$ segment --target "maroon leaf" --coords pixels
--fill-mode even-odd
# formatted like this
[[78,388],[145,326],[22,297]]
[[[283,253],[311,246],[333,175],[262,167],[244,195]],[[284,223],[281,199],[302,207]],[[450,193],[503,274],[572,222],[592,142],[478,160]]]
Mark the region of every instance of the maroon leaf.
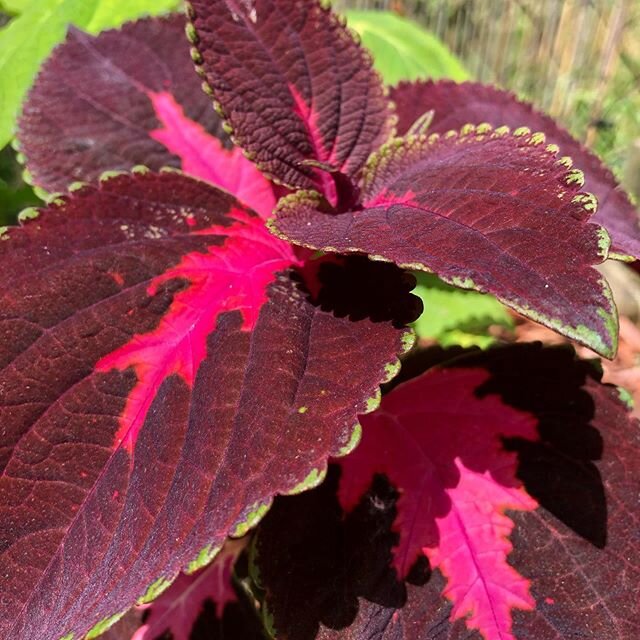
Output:
[[[0,571],[3,600],[0,637],[57,640],[69,632],[81,637],[94,623],[127,609],[158,578],[171,579],[197,557],[204,558],[230,534],[240,535],[260,518],[275,494],[307,487],[320,479],[328,456],[351,448],[355,423],[404,341],[402,323],[416,316],[405,277],[398,269],[366,270],[366,261],[308,264],[301,274],[291,269],[299,263],[290,246],[272,237],[260,219],[226,193],[176,173],[115,176],[98,187],[86,186],[52,205],[23,227],[8,229],[0,242],[0,260],[5,278],[0,293],[0,422],[2,429],[0,456]],[[359,297],[338,292],[335,304],[330,290],[332,278],[349,287],[355,271],[368,289],[375,287],[380,296],[367,307],[358,306]]]
[[67,39],[44,65],[27,99],[19,125],[18,135],[32,180],[37,185],[51,191],[63,190],[74,181],[92,181],[107,170],[128,170],[139,163],[156,170],[164,166],[181,167],[185,172],[225,188],[265,216],[272,211],[275,200],[270,184],[239,149],[231,149],[231,144],[200,85],[184,36],[185,21],[182,15],[161,19],[144,19],[94,37],[73,29]]
[[392,261],[404,267],[432,271],[451,284],[494,294],[508,306],[610,357],[616,352],[617,319],[607,283],[592,266],[605,260],[609,238],[600,227],[589,223],[589,197],[578,192],[581,174],[571,171],[543,144],[544,136],[517,131],[512,134],[482,126],[477,129],[468,126],[461,134],[409,137],[389,143],[370,158],[363,180],[363,209],[334,215],[317,193],[299,192],[282,199],[270,224],[275,233],[305,247],[340,252],[364,252],[379,260]]
[[548,142],[558,145],[562,154],[570,156],[578,168],[584,171],[586,188],[597,197],[598,206],[594,221],[604,226],[611,235],[614,251],[640,258],[640,221],[639,214],[611,172],[596,155],[578,142],[566,131],[557,125],[553,119],[536,110],[531,104],[518,100],[514,94],[484,84],[468,82],[460,84],[446,80],[442,81],[420,81],[413,83],[402,83],[391,90],[391,97],[397,108],[399,120],[398,124],[399,134],[404,135],[415,121],[427,111],[435,112],[428,131],[443,133],[452,129],[458,129],[466,124],[486,122],[496,127],[506,125],[514,128],[522,126],[545,133]]
[[170,630],[173,640],[189,640],[191,633],[204,609],[205,603],[210,600],[215,606],[216,618],[222,619],[226,605],[237,600],[232,581],[233,567],[238,557],[247,545],[248,537],[227,541],[211,564],[192,574],[181,574],[166,591],[161,594],[152,604],[144,625],[139,629],[131,640],[153,640]]
[[[527,640],[563,640],[567,638],[627,640],[638,637],[637,588],[640,572],[636,562],[640,541],[634,534],[640,478],[635,461],[640,451],[638,423],[631,420],[615,388],[601,385],[591,363],[577,361],[570,349],[543,349],[538,345],[520,345],[460,359],[407,382],[383,398],[379,411],[363,418],[364,438],[355,452],[341,461],[340,498],[353,508],[343,515],[336,498],[337,474],[311,493],[279,500],[259,528],[256,549],[257,569],[278,637],[299,640],[315,638],[449,640],[492,638]],[[525,610],[505,605],[512,597],[513,580],[501,580],[485,568],[493,563],[499,572],[523,576],[516,589],[526,588],[530,602]],[[470,574],[464,575],[466,554],[499,534],[509,520],[510,536],[499,540],[496,553],[478,553]],[[457,548],[451,546],[457,535],[445,536],[448,523],[458,527],[474,511],[478,519]],[[492,510],[496,490],[507,496],[522,494],[525,502],[505,513]],[[413,564],[398,561],[411,536],[421,549]],[[484,606],[478,590],[493,591],[494,616],[478,617]],[[458,501],[460,489],[470,477],[477,492],[472,502]],[[476,602],[476,615],[466,618],[460,602]],[[525,433],[532,424],[536,433],[511,438],[519,419]],[[455,576],[467,580],[467,591],[451,589]],[[490,629],[506,616],[510,628]],[[399,459],[393,453],[405,445],[407,452]],[[422,505],[412,513],[417,499]],[[481,621],[481,631],[471,629]]]
[[502,448],[502,438],[536,439],[536,422],[533,416],[507,408],[497,396],[474,398],[473,391],[488,379],[488,373],[481,369],[452,369],[433,373],[404,384],[383,400],[380,411],[364,423],[365,432],[361,450],[344,462],[339,501],[348,510],[354,507],[367,490],[375,473],[384,474],[401,493],[394,528],[401,534],[393,553],[393,565],[401,578],[405,578],[422,553],[446,577],[447,585],[443,593],[452,603],[451,620],[465,619],[469,629],[477,629],[485,640],[516,640],[512,633],[512,609],[530,611],[536,607],[529,588],[529,581],[506,561],[512,547],[508,538],[515,524],[504,511],[534,511],[538,505],[527,493],[516,478],[517,455]]
[[333,13],[317,0],[194,0],[189,4],[193,28],[191,38],[199,53],[200,72],[208,83],[220,112],[232,128],[234,140],[245,149],[266,174],[291,187],[316,188],[335,198],[333,182],[329,174],[304,163],[309,161],[322,164],[324,168],[352,176],[359,172],[370,153],[389,137],[391,130],[391,108],[369,56],[353,39],[350,33]]

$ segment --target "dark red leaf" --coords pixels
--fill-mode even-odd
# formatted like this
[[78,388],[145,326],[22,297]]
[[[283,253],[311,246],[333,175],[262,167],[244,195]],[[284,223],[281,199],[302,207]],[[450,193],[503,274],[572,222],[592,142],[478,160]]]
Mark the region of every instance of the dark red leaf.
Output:
[[[0,290],[0,425],[0,526],[3,609],[0,637],[57,640],[69,632],[79,637],[100,620],[125,610],[160,578],[171,579],[197,557],[201,563],[229,534],[240,535],[261,517],[275,494],[300,489],[320,480],[328,456],[351,448],[358,414],[366,410],[379,382],[394,371],[391,363],[405,341],[402,323],[415,317],[405,277],[397,268],[367,272],[365,260],[306,266],[303,275],[291,269],[299,264],[290,246],[270,236],[261,219],[226,193],[177,173],[115,176],[98,187],[86,186],[51,205],[23,227],[9,229],[0,240],[0,260],[4,277]],[[368,307],[361,306],[356,293],[331,295],[331,278],[349,286],[354,269],[369,289],[375,286],[380,294]]]
[[391,109],[379,78],[372,68],[370,57],[354,40],[350,33],[333,13],[317,0],[194,0],[189,3],[192,25],[191,39],[199,54],[200,72],[208,83],[220,112],[233,129],[233,138],[255,161],[266,174],[291,187],[318,188],[330,197],[335,196],[332,176],[304,163],[311,161],[350,176],[357,174],[369,156],[391,133]]
[[398,128],[400,135],[404,135],[415,121],[427,111],[435,112],[428,131],[443,133],[453,129],[457,130],[469,123],[475,124],[486,122],[496,127],[506,125],[514,128],[522,126],[545,133],[548,142],[558,145],[561,153],[572,157],[575,166],[584,172],[586,189],[597,197],[598,208],[593,220],[606,228],[611,236],[614,251],[640,258],[640,219],[639,214],[611,172],[596,155],[581,144],[551,118],[536,110],[531,104],[518,100],[514,94],[484,84],[468,82],[458,84],[451,81],[420,81],[413,83],[402,83],[391,90],[391,97],[396,105],[399,119]]
[[363,179],[363,209],[333,215],[320,197],[312,192],[299,192],[282,199],[270,224],[275,233],[295,243],[315,249],[339,252],[365,252],[374,259],[392,261],[403,267],[432,271],[451,284],[492,294],[516,310],[610,357],[617,348],[617,317],[607,284],[592,266],[605,260],[609,240],[602,228],[589,223],[591,199],[579,192],[581,174],[569,170],[544,144],[544,137],[518,131],[492,130],[488,127],[468,128],[459,134],[409,137],[389,143],[370,158]]
[[185,19],[180,15],[167,18],[141,20],[94,37],[72,29],[65,44],[57,48],[40,73],[27,99],[19,125],[18,137],[33,183],[50,191],[65,190],[73,181],[92,181],[105,171],[130,169],[136,165],[145,165],[154,170],[167,166],[182,168],[185,172],[225,188],[263,215],[269,214],[276,203],[270,184],[239,149],[231,149],[231,144],[196,75],[184,35]]
[[367,491],[375,474],[385,475],[400,492],[394,526],[400,537],[393,551],[393,565],[401,578],[405,578],[420,556],[425,554],[433,569],[439,569],[448,582],[443,594],[452,602],[451,620],[465,619],[469,629],[477,629],[486,640],[516,640],[512,634],[512,609],[529,611],[535,608],[528,580],[507,562],[511,548],[509,539],[514,523],[505,511],[533,511],[538,506],[516,478],[517,456],[502,448],[502,438],[517,438],[536,441],[536,421],[533,416],[508,408],[496,395],[476,399],[473,394],[490,376],[484,369],[451,369],[432,373],[404,384],[383,400],[380,410],[368,420],[363,419],[365,432],[361,449],[344,463],[339,497],[344,508],[350,511]]
[[[345,515],[337,502],[337,474],[311,493],[279,500],[259,528],[256,549],[257,571],[278,636],[286,639],[451,640],[499,638],[503,640],[634,639],[640,632],[637,610],[638,558],[640,541],[635,533],[640,474],[636,462],[640,449],[640,431],[613,387],[601,385],[591,363],[578,361],[570,350],[525,344],[462,358],[401,385],[385,397],[379,410],[363,418],[364,438],[355,452],[341,461],[340,497],[352,507]],[[528,591],[529,606],[519,609],[507,604],[512,597],[514,581],[485,570],[489,564],[522,577],[516,588]],[[477,519],[457,548],[451,546],[458,535],[445,536],[449,523],[458,528],[474,511]],[[523,502],[503,513],[491,499],[498,490],[505,496],[522,495]],[[500,535],[506,523],[512,529],[493,553],[479,551],[491,537]],[[493,591],[493,614],[482,619],[483,609],[478,590]],[[410,537],[421,549],[412,562],[398,562]],[[478,551],[470,573],[465,575],[465,558],[472,547]],[[459,500],[461,488],[471,478],[472,501]],[[512,437],[519,420],[524,434],[532,424],[535,433]],[[458,578],[467,582],[464,592],[451,587]],[[471,611],[460,603],[476,604],[475,616],[466,618]],[[392,453],[405,445],[407,450],[400,460]],[[501,620],[509,625],[498,632],[492,626]],[[470,628],[479,622],[482,632]]]

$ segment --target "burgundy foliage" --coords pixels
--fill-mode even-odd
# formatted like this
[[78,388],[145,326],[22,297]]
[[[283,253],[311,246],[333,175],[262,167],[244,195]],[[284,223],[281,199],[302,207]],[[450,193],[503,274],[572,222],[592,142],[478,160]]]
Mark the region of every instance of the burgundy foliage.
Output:
[[[195,0],[190,3],[190,15],[195,31],[193,42],[199,53],[200,72],[209,84],[221,113],[233,129],[233,139],[247,151],[265,173],[286,185],[296,188],[315,188],[335,198],[333,182],[327,170],[353,176],[363,167],[370,154],[391,135],[391,108],[369,57],[334,14],[317,0],[257,0],[250,2],[234,0]],[[318,170],[305,162],[320,163],[326,170]]]
[[597,197],[598,208],[593,221],[602,225],[610,232],[614,251],[640,258],[640,220],[638,212],[611,172],[596,155],[581,144],[551,118],[537,110],[529,103],[518,100],[514,94],[481,83],[467,82],[459,84],[448,80],[436,81],[418,81],[414,83],[403,82],[391,90],[390,97],[395,103],[398,116],[398,133],[403,136],[415,121],[428,111],[433,111],[433,118],[429,126],[429,132],[445,133],[450,130],[457,130],[469,123],[476,124],[486,122],[496,127],[506,125],[514,128],[526,126],[535,132],[539,131],[545,134],[548,142],[559,146],[561,154],[571,156],[574,164],[585,173],[585,188]]
[[[322,487],[302,496],[279,500],[259,528],[256,559],[266,604],[280,637],[294,640],[317,638],[461,640],[472,639],[564,640],[568,638],[631,640],[640,632],[637,616],[636,588],[640,575],[637,564],[640,542],[634,534],[640,476],[635,463],[640,449],[638,423],[630,419],[616,389],[601,384],[592,364],[576,360],[571,350],[524,345],[460,358],[405,383],[385,397],[379,410],[363,419],[364,437],[360,447],[343,461]],[[509,613],[511,629],[475,631],[470,609],[455,612],[462,602],[469,600],[487,614]],[[475,509],[477,519],[458,542],[442,528],[458,509],[467,516]],[[461,592],[451,588],[451,574],[465,574],[465,553],[476,547],[479,573],[466,574],[468,589]],[[522,505],[505,513],[485,508],[497,490],[522,496]],[[513,596],[515,583],[501,575],[507,568],[530,593],[528,607],[505,607]],[[425,546],[401,569],[398,554],[412,535]],[[501,533],[509,536],[499,540],[502,551],[479,552],[490,536]],[[476,475],[474,500],[460,494],[465,475]],[[359,488],[346,514],[339,504],[356,482]],[[477,597],[480,587],[495,590],[491,606]],[[431,492],[435,478],[445,486],[444,500]],[[490,472],[487,463],[495,455],[506,463]],[[405,445],[414,452],[400,459],[393,454]],[[535,429],[525,437],[512,435],[518,420],[524,432]],[[426,523],[438,509],[435,519],[439,533]],[[511,532],[499,531],[509,519]],[[489,615],[484,622],[500,621]],[[422,505],[412,511],[418,497]]]
[[[291,270],[298,262],[290,246],[269,235],[261,220],[227,194],[177,173],[115,177],[97,187],[86,187],[46,209],[22,228],[10,229],[0,245],[2,263],[7,276],[0,293],[2,421],[0,538],[4,541],[0,564],[5,602],[0,636],[56,640],[70,631],[80,635],[98,621],[130,606],[160,575],[171,578],[209,545],[218,546],[230,532],[243,531],[276,493],[287,492],[349,443],[355,422],[402,346],[402,324],[416,316],[402,272],[392,267],[380,270],[362,260],[307,267],[306,281]],[[382,295],[365,305],[347,289],[368,278]],[[334,279],[341,284],[335,295],[326,290]],[[304,287],[315,291],[313,301]]]
[[370,160],[363,179],[362,208],[331,215],[328,207],[316,193],[294,194],[280,201],[272,227],[282,237],[311,248],[347,252],[362,252],[411,268],[432,270],[450,283],[489,292],[517,310],[609,356],[616,352],[616,314],[606,283],[592,266],[604,260],[607,249],[599,244],[601,229],[589,222],[590,213],[578,193],[579,188],[564,165],[535,137],[480,130],[458,135],[429,138],[409,138],[388,144]]
[[[181,638],[259,638],[253,593],[230,589],[228,554],[190,578],[179,572],[207,564],[216,548],[256,526],[276,496],[310,489],[321,482],[329,458],[348,454],[365,424],[363,446],[321,488],[302,497],[279,499],[252,550],[270,611],[281,638],[461,638],[560,640],[573,632],[586,639],[632,640],[640,634],[633,607],[639,543],[636,534],[638,430],[612,390],[570,352],[527,346],[473,355],[430,371],[388,394],[378,414],[379,385],[397,373],[397,358],[412,341],[406,326],[421,312],[407,268],[431,270],[458,286],[491,292],[519,311],[610,357],[616,350],[616,313],[606,283],[593,268],[608,255],[608,237],[590,218],[594,202],[580,191],[581,176],[537,135],[479,127],[431,137],[419,129],[392,141],[396,115],[369,57],[337,16],[317,0],[192,0],[187,33],[206,96],[190,61],[182,17],[140,21],[93,38],[75,30],[45,65],[24,107],[19,141],[34,183],[48,190],[61,190],[77,179],[91,181],[21,217],[22,226],[0,230],[0,586],[0,636],[20,640],[80,640],[91,628],[154,593],[159,581],[179,580],[139,619],[140,610],[113,629],[112,639],[137,630],[145,639],[170,630]],[[465,111],[464,92],[478,89],[479,112],[493,99],[505,113],[529,114],[532,128],[541,116],[498,92],[463,84],[451,118]],[[396,90],[402,132],[414,117],[400,96],[453,85],[420,84]],[[637,232],[606,209],[602,220],[618,238]],[[606,174],[592,171],[608,190],[607,208],[622,197]],[[434,128],[445,126],[440,102],[434,101]],[[132,170],[131,174],[102,175],[105,170]],[[157,172],[164,164],[181,171]]]
[[189,54],[189,47],[184,36],[185,20],[181,15],[165,19],[143,20],[127,24],[120,30],[106,31],[96,38],[72,28],[65,44],[58,47],[43,67],[29,95],[19,122],[18,137],[34,184],[50,191],[64,191],[73,181],[92,181],[108,170],[128,170],[137,165],[145,165],[154,170],[167,166],[181,168],[180,158],[150,134],[162,127],[152,100],[153,96],[169,93],[183,109],[186,117],[196,122],[228,148],[231,144],[207,97],[202,91]]

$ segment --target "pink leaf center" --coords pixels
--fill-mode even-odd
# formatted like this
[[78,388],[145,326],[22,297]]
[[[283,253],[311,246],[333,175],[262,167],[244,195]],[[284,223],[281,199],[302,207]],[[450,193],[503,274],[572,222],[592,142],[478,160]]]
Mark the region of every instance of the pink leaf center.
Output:
[[240,148],[226,149],[217,138],[207,133],[201,125],[189,119],[171,94],[166,92],[157,93],[147,92],[158,118],[164,127],[153,131],[149,135],[181,159],[183,170],[190,175],[202,179],[226,190],[260,214],[263,219],[271,214],[276,201],[271,184],[260,172],[253,163],[244,156]]
[[394,551],[393,563],[399,575],[405,577],[420,554],[426,555],[432,567],[440,569],[448,581],[444,594],[452,603],[451,620],[465,618],[468,627],[479,631],[485,640],[513,640],[511,609],[532,610],[535,606],[527,581],[506,560],[513,547],[508,540],[515,524],[504,514],[506,510],[530,511],[537,508],[537,502],[528,495],[516,477],[517,455],[504,450],[502,437],[514,437],[537,440],[536,419],[503,404],[497,396],[476,397],[473,393],[489,376],[485,370],[452,369],[430,372],[403,385],[386,397],[377,412],[361,417],[364,431],[363,441],[353,454],[341,461],[343,469],[339,496],[344,509],[352,509],[368,489],[374,473],[385,474],[400,493],[394,527],[401,537]]
[[214,227],[193,233],[227,236],[222,246],[213,244],[207,253],[194,252],[184,255],[180,263],[154,279],[148,287],[148,296],[155,296],[162,284],[175,279],[185,280],[189,286],[176,294],[167,312],[155,330],[143,335],[136,335],[131,341],[99,361],[96,366],[96,371],[105,372],[115,369],[123,371],[132,366],[139,380],[128,397],[115,440],[116,447],[122,444],[131,452],[153,400],[166,377],[177,373],[191,387],[200,364],[206,355],[207,337],[215,329],[218,318],[224,312],[236,310],[243,314],[243,331],[251,331],[257,320],[260,310],[266,299],[266,287],[273,281],[275,273],[297,263],[293,250],[288,244],[273,237],[259,218],[250,217],[241,212],[231,212],[236,221],[229,227]]

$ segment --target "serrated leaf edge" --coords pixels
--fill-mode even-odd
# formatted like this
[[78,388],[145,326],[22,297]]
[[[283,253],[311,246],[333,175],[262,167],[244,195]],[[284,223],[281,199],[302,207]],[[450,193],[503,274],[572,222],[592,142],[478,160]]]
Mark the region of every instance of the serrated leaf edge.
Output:
[[[466,124],[459,131],[451,130],[443,134],[434,133],[395,138],[372,153],[363,170],[361,181],[363,191],[367,191],[374,174],[395,158],[397,153],[420,152],[442,139],[448,140],[455,139],[461,144],[472,138],[480,140],[488,136],[494,138],[509,135],[525,139],[528,145],[540,146],[546,143],[545,133],[540,132],[532,133],[528,127],[519,127],[512,132],[509,126],[495,128],[486,122],[478,125]],[[598,279],[602,293],[609,303],[611,314],[604,307],[598,310],[611,340],[611,347],[606,345],[600,335],[583,325],[571,327],[556,319],[493,294],[500,302],[537,322],[581,343],[609,359],[615,356],[618,346],[618,314],[608,282],[602,277]],[[324,200],[322,195],[313,190],[299,190],[280,199],[272,215],[266,222],[268,228],[277,237],[291,243],[291,239],[277,229],[279,214],[303,204],[313,207],[321,204]],[[487,293],[482,287],[478,286],[469,278],[449,277],[436,273],[421,263],[394,263],[400,268],[433,273],[447,283],[457,287]],[[568,155],[556,159],[556,164],[566,169],[561,182],[569,189],[579,189],[585,181],[583,172],[573,167],[573,161]],[[583,208],[590,218],[597,209],[597,199],[592,193],[578,192],[572,196],[572,203]],[[598,254],[602,262],[609,257],[611,241],[608,231],[597,223],[589,222],[597,227],[598,243]],[[550,144],[545,146],[545,152],[556,157],[559,151],[557,145]],[[395,262],[381,255],[367,254],[371,261]],[[317,246],[307,243],[295,242],[294,244],[317,251]],[[349,247],[339,253],[363,253],[360,249]],[[334,247],[323,247],[322,250],[337,252]]]
[[[304,479],[296,483],[262,503],[257,503],[244,509],[240,517],[227,533],[227,537],[237,538],[243,536],[256,527],[268,512],[276,495],[294,495],[318,486],[326,478],[329,458],[344,457],[353,451],[360,441],[362,433],[362,427],[359,421],[355,422],[345,443],[336,451],[329,453],[321,466],[313,468]],[[359,416],[377,410],[381,400],[381,392],[380,385],[389,381],[401,370],[399,356],[406,354],[416,343],[416,332],[410,327],[406,327],[400,336],[400,349],[397,355],[384,366],[379,379],[369,397],[361,403],[362,409],[356,411]],[[174,583],[180,572],[170,577],[161,575],[150,584],[142,595],[138,598],[125,610],[102,619],[91,628],[88,634],[97,628],[101,629],[100,633],[104,633],[133,607],[140,604],[150,604]],[[222,546],[212,547],[211,543],[201,549],[193,560],[181,569],[185,574],[193,573],[214,561]],[[122,176],[123,172],[105,172],[109,174],[95,186],[99,187],[109,180]],[[63,635],[60,640],[73,640],[74,633]],[[109,626],[101,627],[107,620],[113,620]],[[202,561],[203,551],[207,556],[207,561]],[[82,187],[95,187],[82,182]],[[87,634],[84,640],[90,640]],[[155,588],[160,584],[162,588]]]
[[[202,55],[197,47],[199,40],[194,24],[197,14],[190,1],[185,0],[185,11],[187,18],[185,32],[187,39],[192,46],[191,58],[194,63],[196,72],[202,80],[201,89],[212,101],[213,107],[222,122],[222,128],[236,146],[240,148],[244,156],[254,164],[266,179],[276,185],[284,187],[293,191],[300,190],[299,186],[281,180],[268,171],[264,162],[258,160],[255,153],[246,150],[241,137],[237,135],[227,115],[222,106],[215,98],[215,91],[206,78],[206,72]],[[365,62],[379,82],[387,102],[387,112],[386,126],[389,131],[388,136],[388,141],[394,139],[396,134],[398,118],[395,105],[389,98],[389,87],[385,84],[381,74],[374,68],[372,54],[361,44],[361,40],[356,31],[348,26],[346,18],[332,11],[330,4],[325,5],[319,0],[309,0],[309,5],[314,4],[319,10],[329,15],[331,20],[339,25],[351,38],[361,53]],[[311,10],[311,6],[306,10]]]

